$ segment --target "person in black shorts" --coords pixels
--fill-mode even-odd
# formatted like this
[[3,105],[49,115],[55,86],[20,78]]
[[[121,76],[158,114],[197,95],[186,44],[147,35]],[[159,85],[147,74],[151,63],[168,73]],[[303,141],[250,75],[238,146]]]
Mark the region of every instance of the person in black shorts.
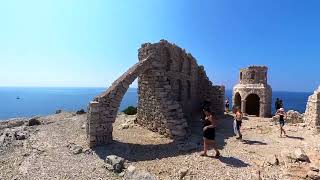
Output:
[[206,117],[205,116],[204,123],[203,134],[204,146],[204,150],[201,154],[201,156],[208,156],[207,154],[209,144],[210,146],[211,144],[216,152],[216,153],[214,157],[217,158],[220,156],[220,153],[217,148],[215,142],[215,129],[217,125],[217,123],[208,107],[203,110],[203,111]]
[[230,109],[230,103],[228,97],[225,102],[225,112],[228,113],[229,113]]
[[242,124],[243,114],[240,109],[237,109],[237,111],[235,115],[236,128],[238,136],[236,139],[242,140],[241,128]]
[[276,112],[281,108],[280,101],[280,99],[278,98],[276,98],[275,105]]
[[286,136],[287,136],[286,133],[286,132],[283,128],[285,124],[286,115],[286,111],[285,113],[284,108],[280,108],[276,113],[276,115],[280,116],[279,117],[280,133],[280,137],[282,137],[282,133]]

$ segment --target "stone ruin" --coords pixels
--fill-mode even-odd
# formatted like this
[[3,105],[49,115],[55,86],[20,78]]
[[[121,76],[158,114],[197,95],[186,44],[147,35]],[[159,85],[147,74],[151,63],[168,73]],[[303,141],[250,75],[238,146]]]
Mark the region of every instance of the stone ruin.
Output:
[[241,109],[242,112],[249,115],[253,115],[261,117],[271,117],[272,90],[270,85],[268,85],[267,80],[267,74],[268,68],[264,66],[251,66],[240,70],[240,83],[236,85],[233,89],[233,106]]
[[139,62],[133,66],[113,83],[106,91],[90,102],[88,107],[87,128],[87,135],[90,147],[111,143],[113,139],[112,135],[113,127],[112,125],[116,118],[121,101],[129,86],[138,77],[138,100],[137,123],[148,129],[170,137],[176,140],[185,139],[190,133],[200,122],[198,117],[201,111],[200,104],[205,100],[211,102],[211,109],[215,115],[222,115],[224,112],[225,86],[214,86],[207,76],[203,66],[199,66],[193,56],[177,46],[162,39],[159,43],[152,44],[148,43],[143,44],[139,51]]
[[320,131],[320,85],[319,88],[315,91],[313,95],[309,96],[304,117],[305,123],[311,127],[314,128],[317,133],[319,133]]

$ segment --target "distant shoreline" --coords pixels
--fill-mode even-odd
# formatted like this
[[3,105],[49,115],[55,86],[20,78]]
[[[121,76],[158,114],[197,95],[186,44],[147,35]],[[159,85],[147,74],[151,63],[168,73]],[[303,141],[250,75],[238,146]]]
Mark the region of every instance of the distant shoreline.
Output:
[[[24,117],[43,116],[51,114],[60,109],[64,111],[76,111],[80,109],[86,109],[89,102],[95,97],[104,92],[108,88],[82,87],[0,87],[0,117],[1,121],[7,119]],[[279,98],[284,100],[286,110],[295,110],[301,113],[304,113],[308,97],[314,93],[308,92],[299,92],[277,91],[273,91],[273,101],[272,105],[273,107],[275,98]],[[137,88],[131,87],[127,92],[122,101],[119,111],[120,111],[129,106],[137,106],[138,101]],[[232,103],[232,90],[228,89],[226,91],[226,95],[230,100],[231,105]]]
[[[54,86],[0,86],[0,90],[2,88],[33,88],[50,89],[48,88],[57,89],[103,89],[107,90],[109,88],[107,87],[84,87],[80,86],[78,87],[74,87]],[[277,92],[292,93],[308,93],[312,94],[314,92],[312,91],[297,91],[281,90],[273,90],[273,92]],[[138,87],[129,87],[129,89],[138,89]],[[226,91],[234,91],[231,89],[226,89]]]

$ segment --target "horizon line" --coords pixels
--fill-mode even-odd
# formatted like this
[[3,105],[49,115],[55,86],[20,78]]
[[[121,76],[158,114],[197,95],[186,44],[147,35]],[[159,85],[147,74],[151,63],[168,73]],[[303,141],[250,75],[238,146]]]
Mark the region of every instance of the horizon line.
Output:
[[[98,86],[1,86],[0,84],[0,88],[97,88],[106,89],[110,87],[111,85],[106,87]],[[305,93],[313,93],[313,91],[298,91],[282,90],[271,90],[274,92],[288,92]],[[139,87],[129,87],[129,89],[136,89]],[[233,91],[233,89],[224,89],[227,91]]]

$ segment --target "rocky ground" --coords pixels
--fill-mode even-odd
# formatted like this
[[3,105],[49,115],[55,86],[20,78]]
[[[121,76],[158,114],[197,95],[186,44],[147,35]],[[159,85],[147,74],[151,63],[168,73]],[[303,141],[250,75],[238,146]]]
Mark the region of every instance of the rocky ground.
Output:
[[127,116],[120,113],[114,125],[114,143],[110,145],[93,149],[89,149],[86,142],[85,124],[86,114],[80,115],[64,112],[58,114],[35,118],[30,121],[26,118],[0,122],[0,179],[151,179],[265,179],[319,179],[320,157],[320,135],[314,135],[312,130],[302,123],[286,125],[288,137],[280,138],[278,125],[268,119],[249,117],[243,122],[243,133],[244,141],[236,140],[232,132],[232,117],[221,118],[219,127],[217,131],[217,142],[221,151],[222,157],[218,159],[207,157],[200,157],[201,147],[201,136],[194,135],[187,143],[178,143],[156,133],[147,130],[133,123],[136,116]]

